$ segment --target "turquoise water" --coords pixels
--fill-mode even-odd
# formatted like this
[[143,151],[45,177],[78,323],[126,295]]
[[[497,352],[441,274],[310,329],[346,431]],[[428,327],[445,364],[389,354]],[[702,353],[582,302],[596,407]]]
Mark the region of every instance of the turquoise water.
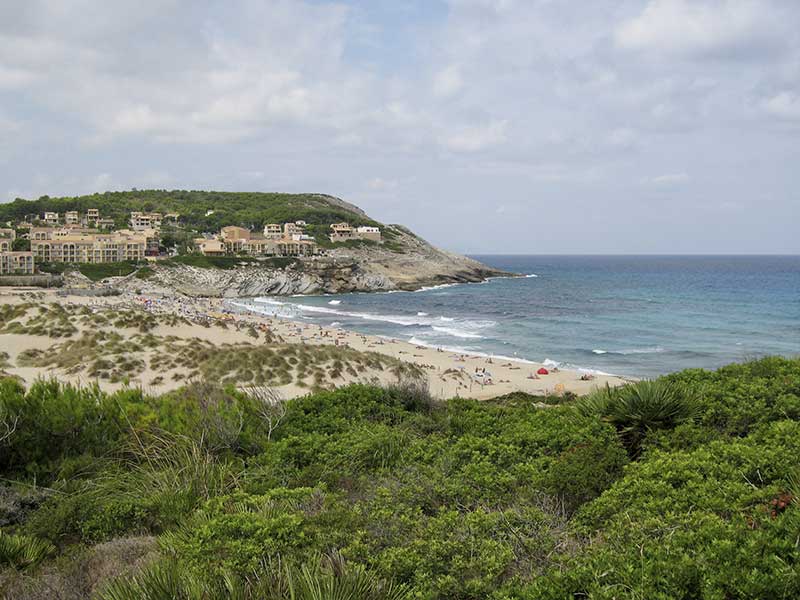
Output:
[[800,355],[800,256],[475,256],[490,266],[530,275],[524,278],[494,279],[486,283],[446,286],[413,292],[251,299],[245,303],[253,310],[378,335],[388,336],[424,345],[517,358],[632,376],[651,376],[690,367],[714,368],[727,363],[769,354]]

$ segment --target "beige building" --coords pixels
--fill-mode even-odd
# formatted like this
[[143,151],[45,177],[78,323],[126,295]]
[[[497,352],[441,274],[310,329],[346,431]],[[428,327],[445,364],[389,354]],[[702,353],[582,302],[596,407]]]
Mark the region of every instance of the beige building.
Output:
[[381,233],[379,227],[369,226],[361,226],[355,229],[356,236],[360,239],[365,239],[374,241],[379,242],[381,241]]
[[78,225],[80,222],[80,216],[78,211],[66,211],[65,214],[65,224],[70,225]]
[[43,221],[49,225],[55,225],[59,223],[59,213],[55,212],[45,212],[43,215]]
[[130,225],[133,230],[138,231],[153,229],[157,230],[161,228],[162,220],[162,214],[156,212],[152,213],[136,212],[131,212],[130,221]]
[[227,252],[226,245],[220,239],[211,239],[199,238],[194,240],[195,245],[200,253],[206,256],[224,256]]
[[96,224],[100,218],[100,214],[99,209],[94,208],[92,209],[88,209],[86,215],[86,219],[88,224]]
[[331,229],[330,238],[332,242],[340,242],[357,239],[362,239],[376,241],[381,241],[381,235],[379,227],[369,226],[361,226],[357,228],[352,227],[349,223],[339,223],[330,225]]
[[265,238],[270,239],[283,239],[283,227],[279,224],[271,223],[273,224],[265,224],[263,232]]
[[[279,238],[267,237],[267,235],[255,234],[245,228],[234,226],[228,226],[221,229],[218,241],[224,246],[226,254],[245,254],[251,256],[311,256],[317,254],[318,250],[316,243],[312,240],[303,240],[291,239],[284,234]],[[200,242],[208,242],[208,240],[196,240],[196,245],[201,252],[207,255],[216,255],[219,249],[216,245]]]
[[16,237],[16,233],[14,229],[8,228],[0,228],[0,251],[5,252],[11,251],[13,247],[13,243]]
[[31,238],[31,250],[37,261],[44,262],[92,263],[100,263],[143,260],[147,256],[158,252],[158,241],[157,232],[151,231],[134,232],[124,230],[105,234],[72,233],[68,235],[41,239]]
[[0,251],[0,275],[20,274],[29,275],[34,274],[35,266],[33,253],[29,251]]
[[355,233],[353,228],[347,223],[337,223],[330,226],[331,229],[330,238],[332,242],[337,242],[355,239]]

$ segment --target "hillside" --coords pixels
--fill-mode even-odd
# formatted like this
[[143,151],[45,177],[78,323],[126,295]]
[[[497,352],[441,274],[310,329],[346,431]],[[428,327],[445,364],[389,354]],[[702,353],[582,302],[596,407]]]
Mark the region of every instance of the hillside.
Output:
[[[386,225],[372,219],[361,209],[336,197],[320,194],[300,194],[145,190],[135,190],[74,197],[52,198],[46,196],[32,201],[19,199],[0,207],[0,222],[22,220],[29,216],[51,211],[99,209],[102,216],[114,218],[118,227],[125,227],[131,211],[179,213],[177,228],[163,229],[161,239],[186,240],[205,232],[215,232],[226,225],[235,225],[258,231],[266,224],[305,220],[308,225],[306,229],[326,251],[326,255],[305,259],[238,259],[230,257],[214,260],[191,256],[159,261],[149,266],[146,272],[134,272],[124,278],[116,278],[99,284],[156,293],[174,291],[195,296],[250,296],[264,294],[306,294],[369,291],[410,290],[433,285],[484,281],[487,277],[508,275],[468,258],[438,249],[400,225]],[[383,243],[357,240],[334,244],[328,238],[330,224],[344,221],[357,225],[380,226]],[[88,285],[87,281],[79,277],[70,281],[74,285]]]
[[217,231],[221,226],[236,225],[258,229],[267,223],[292,221],[301,219],[312,225],[326,225],[347,220],[354,225],[377,225],[361,209],[340,199],[325,194],[291,194],[283,193],[145,190],[127,191],[109,192],[73,197],[55,197],[43,196],[36,200],[17,199],[7,204],[0,204],[0,221],[21,220],[30,215],[51,211],[62,212],[73,210],[84,212],[90,208],[98,208],[104,217],[114,218],[118,226],[125,226],[131,211],[174,213],[180,214],[179,222],[186,227],[202,231]]

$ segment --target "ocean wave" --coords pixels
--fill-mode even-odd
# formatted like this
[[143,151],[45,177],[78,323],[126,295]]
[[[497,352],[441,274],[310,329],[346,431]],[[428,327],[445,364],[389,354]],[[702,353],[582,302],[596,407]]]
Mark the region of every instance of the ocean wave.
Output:
[[341,304],[341,301],[339,300],[332,300],[327,303],[330,305],[337,305]]
[[527,274],[523,277],[528,278],[536,278],[540,277],[536,274],[530,273],[532,274]]
[[425,286],[413,291],[416,293],[435,290],[443,289],[453,287],[461,284],[457,283],[450,283],[446,284],[442,284],[433,286]]
[[556,368],[561,369],[575,371],[582,373],[604,376],[613,376],[613,374],[596,369],[580,366],[565,362],[557,361],[547,358],[540,364],[550,369]]
[[617,350],[613,350],[595,349],[591,350],[591,354],[602,355],[607,354],[616,355],[652,354],[665,352],[666,350],[659,346],[651,347]]
[[[473,339],[483,338],[477,331],[493,327],[497,324],[496,321],[460,319],[445,316],[431,317],[427,313],[419,312],[414,316],[372,313],[348,311],[330,307],[279,301],[271,298],[255,298],[254,302],[274,307],[269,314],[290,318],[299,318],[304,313],[323,315],[333,318],[347,317],[357,319],[389,323],[405,327],[426,327],[436,332],[458,338]],[[246,308],[260,312],[257,308],[250,305],[240,305]]]
[[484,339],[482,335],[468,331],[466,331],[453,327],[448,327],[436,326],[432,326],[433,331],[434,331],[455,337],[466,339]]

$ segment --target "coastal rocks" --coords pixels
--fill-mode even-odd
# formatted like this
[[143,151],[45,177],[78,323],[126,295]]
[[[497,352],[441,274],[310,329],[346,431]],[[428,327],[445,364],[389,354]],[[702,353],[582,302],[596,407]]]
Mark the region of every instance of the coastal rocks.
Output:
[[279,296],[403,290],[410,291],[443,284],[480,282],[495,276],[510,276],[511,274],[498,271],[472,259],[437,249],[401,226],[390,226],[385,229],[389,240],[387,244],[350,247],[336,247],[323,256],[295,260],[292,264],[279,268],[267,260],[258,263],[244,262],[232,268],[204,268],[180,264],[161,265],[155,262],[151,267],[152,275],[145,281],[133,275],[107,283],[118,288],[145,293],[164,293],[177,292],[188,296],[203,297],[253,297],[267,295]]

